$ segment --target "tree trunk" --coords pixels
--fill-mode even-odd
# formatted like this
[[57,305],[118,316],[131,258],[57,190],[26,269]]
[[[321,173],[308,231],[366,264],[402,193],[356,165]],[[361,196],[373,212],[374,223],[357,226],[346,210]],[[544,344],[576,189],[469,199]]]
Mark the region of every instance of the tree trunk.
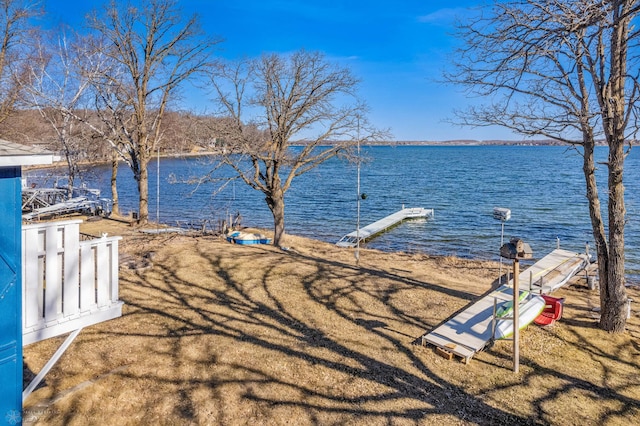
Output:
[[274,221],[274,231],[273,244],[276,246],[280,246],[285,235],[285,212],[284,193],[278,185],[272,193],[266,197],[266,201],[272,213]]
[[65,149],[65,158],[67,163],[68,173],[68,179],[67,194],[68,198],[73,197],[73,192],[75,181],[75,172],[74,161],[71,157],[70,153]]
[[114,150],[112,154],[111,169],[112,170],[111,175],[111,181],[112,205],[112,212],[116,215],[120,215],[119,200],[117,186],[118,162],[118,157]]
[[622,140],[611,141],[609,148],[609,178],[608,182],[609,194],[609,250],[607,276],[606,282],[600,287],[601,311],[600,327],[606,331],[619,333],[624,332],[626,323],[627,297],[625,287],[624,248],[624,228],[626,211],[624,201],[623,169],[624,165],[624,146]]
[[583,162],[583,168],[586,184],[588,204],[592,227],[592,231],[596,248],[596,253],[598,264],[599,280],[602,286],[606,286],[608,274],[608,259],[609,255],[605,229],[601,212],[601,207],[595,174],[594,145],[593,138],[589,135],[585,138]]
[[148,181],[148,164],[149,160],[144,156],[140,156],[140,162],[139,166],[140,168],[138,176],[139,204],[139,223],[144,224],[148,223],[149,217],[148,202],[149,198]]
[[624,150],[626,122],[625,117],[626,100],[625,89],[627,78],[627,66],[628,40],[632,14],[628,13],[632,2],[611,2],[614,6],[610,48],[610,79],[604,89],[603,126],[609,148],[608,163],[608,180],[609,250],[607,275],[606,282],[602,283],[600,288],[601,310],[600,328],[610,332],[621,333],[625,331],[627,299],[625,285],[624,254],[624,230],[625,214],[623,176],[625,154]]

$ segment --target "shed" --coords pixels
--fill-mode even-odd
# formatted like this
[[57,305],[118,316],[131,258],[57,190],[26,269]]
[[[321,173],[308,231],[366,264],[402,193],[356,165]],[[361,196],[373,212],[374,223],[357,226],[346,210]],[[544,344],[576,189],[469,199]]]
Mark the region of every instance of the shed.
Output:
[[0,198],[0,384],[0,422],[14,424],[21,422],[23,373],[22,342],[22,291],[21,198],[22,166],[52,164],[55,158],[52,153],[0,139]]

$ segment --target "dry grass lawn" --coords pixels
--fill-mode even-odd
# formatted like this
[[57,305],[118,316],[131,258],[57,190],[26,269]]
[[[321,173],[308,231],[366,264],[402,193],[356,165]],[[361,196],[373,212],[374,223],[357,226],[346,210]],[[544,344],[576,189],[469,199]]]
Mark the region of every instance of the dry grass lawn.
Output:
[[[125,303],[122,317],[84,329],[40,387],[25,401],[25,423],[56,425],[136,425],[140,424],[267,425],[343,425],[486,424],[627,425],[640,423],[640,322],[635,304],[626,335],[611,335],[599,330],[593,307],[599,306],[598,295],[579,280],[558,292],[566,299],[564,319],[548,329],[530,325],[521,335],[520,373],[512,373],[512,343],[504,341],[474,357],[469,364],[439,357],[432,348],[419,345],[420,337],[491,288],[498,275],[498,264],[452,258],[363,250],[359,268],[355,265],[353,252],[326,243],[288,236],[289,251],[270,246],[235,246],[216,236],[148,235],[111,219],[84,223],[84,232],[125,236],[121,243],[120,297]],[[24,349],[25,364],[31,371],[39,371],[64,337],[29,345]],[[629,294],[640,303],[640,292],[630,287]]]

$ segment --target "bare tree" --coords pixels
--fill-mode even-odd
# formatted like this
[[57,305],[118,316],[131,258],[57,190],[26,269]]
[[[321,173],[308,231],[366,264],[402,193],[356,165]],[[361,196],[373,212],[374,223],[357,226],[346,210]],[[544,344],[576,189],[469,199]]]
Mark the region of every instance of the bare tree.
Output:
[[79,124],[88,120],[88,103],[93,75],[103,70],[105,57],[99,49],[95,51],[89,37],[81,37],[72,33],[70,37],[63,28],[58,37],[46,37],[45,41],[34,46],[37,55],[28,67],[28,73],[22,83],[26,94],[25,103],[38,111],[43,119],[50,125],[56,136],[58,144],[57,148],[64,154],[68,170],[68,192],[72,193],[75,179],[79,173],[79,161],[88,159],[91,152]]
[[[274,245],[280,245],[285,234],[285,194],[292,184],[293,179],[357,144],[356,133],[359,124],[362,131],[362,138],[373,139],[384,134],[368,128],[364,116],[367,107],[356,98],[357,81],[348,69],[331,64],[319,53],[312,53],[301,50],[289,56],[265,55],[258,59],[220,66],[211,78],[217,100],[222,107],[220,113],[227,120],[218,120],[215,135],[224,141],[226,154],[222,156],[224,163],[232,167],[239,178],[252,188],[263,193],[274,220]],[[300,149],[291,149],[292,142],[305,138]]]
[[36,41],[37,35],[35,27],[31,25],[31,19],[42,13],[40,1],[16,0],[0,0],[0,123],[7,119],[21,99],[21,90],[22,86],[20,82],[26,72],[30,57],[30,46]]
[[96,14],[90,18],[90,26],[112,45],[106,52],[116,64],[96,82],[98,94],[97,110],[108,112],[102,132],[132,170],[139,189],[139,219],[142,224],[148,221],[148,163],[162,136],[164,115],[170,102],[177,100],[179,87],[210,64],[211,48],[218,42],[205,36],[199,27],[196,15],[183,22],[176,0],[145,0],[138,6],[111,1],[102,15]]
[[[546,1],[520,0],[516,1],[495,1],[475,19],[461,24],[459,33],[466,45],[456,54],[456,72],[447,75],[448,80],[467,87],[470,92],[492,102],[457,113],[460,123],[478,126],[499,125],[528,136],[545,136],[574,146],[583,156],[583,170],[599,269],[601,309],[600,327],[611,332],[624,332],[626,320],[626,302],[624,260],[624,239],[625,211],[623,177],[626,140],[630,145],[636,139],[639,88],[638,73],[638,31],[634,26],[640,6],[636,0],[556,0]],[[608,192],[605,203],[608,209],[608,236],[605,227],[595,173],[594,148],[598,139],[604,139],[609,148],[608,161],[604,164],[608,171]]]

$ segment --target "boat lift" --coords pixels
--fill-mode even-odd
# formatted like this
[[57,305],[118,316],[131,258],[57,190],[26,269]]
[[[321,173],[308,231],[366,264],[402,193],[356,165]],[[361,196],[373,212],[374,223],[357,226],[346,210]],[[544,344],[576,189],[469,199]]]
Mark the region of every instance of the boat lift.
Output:
[[434,210],[422,208],[403,208],[403,209],[386,217],[342,237],[335,245],[342,247],[355,247],[359,244],[371,239],[378,235],[408,219],[421,218],[434,218]]
[[99,215],[110,216],[112,208],[112,200],[104,198],[100,198],[100,191],[96,189],[92,189],[81,187],[73,189],[73,197],[68,197],[68,192],[67,188],[56,187],[52,188],[32,188],[22,187],[22,202],[23,220],[28,221],[36,220],[64,215],[74,213],[84,213],[92,215]]

